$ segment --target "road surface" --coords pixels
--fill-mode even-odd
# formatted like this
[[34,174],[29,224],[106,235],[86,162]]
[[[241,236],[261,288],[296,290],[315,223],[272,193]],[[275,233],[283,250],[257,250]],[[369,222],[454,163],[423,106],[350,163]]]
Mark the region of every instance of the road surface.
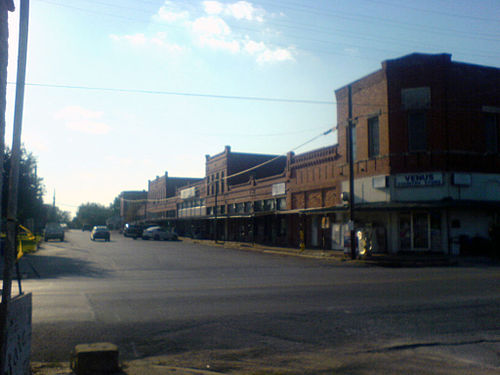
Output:
[[258,252],[219,248],[184,242],[164,242],[133,240],[112,232],[111,242],[94,242],[89,240],[89,232],[69,231],[64,242],[48,242],[35,254],[24,257],[21,264],[24,290],[34,294],[32,359],[36,361],[67,361],[72,348],[79,343],[110,341],[118,345],[122,359],[167,355],[180,362],[187,360],[198,363],[212,362],[211,367],[222,371],[238,367],[244,361],[287,368],[298,369],[299,373],[333,373],[379,373],[388,369],[408,373],[433,373],[430,369],[442,370],[443,364],[453,373],[493,373],[500,370],[500,268],[492,266],[427,268],[386,268],[266,254]]

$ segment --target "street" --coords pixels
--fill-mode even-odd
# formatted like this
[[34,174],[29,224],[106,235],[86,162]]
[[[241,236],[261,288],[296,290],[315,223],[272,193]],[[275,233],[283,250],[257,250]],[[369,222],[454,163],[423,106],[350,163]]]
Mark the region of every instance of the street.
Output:
[[[67,361],[74,344],[109,340],[119,346],[121,358],[127,360],[168,354],[181,364],[188,358],[193,363],[213,361],[211,368],[222,372],[238,366],[236,362],[252,360],[262,366],[279,357],[282,362],[273,365],[317,373],[380,373],[382,368],[412,373],[429,373],[447,368],[451,371],[434,373],[493,373],[500,370],[500,271],[496,266],[411,268],[386,268],[265,254],[258,252],[219,248],[179,241],[164,242],[133,240],[112,232],[111,242],[90,241],[88,232],[68,231],[65,242],[48,242],[36,253],[22,258],[23,291],[33,293],[33,320],[32,361]],[[17,295],[17,284],[13,284],[13,295]]]

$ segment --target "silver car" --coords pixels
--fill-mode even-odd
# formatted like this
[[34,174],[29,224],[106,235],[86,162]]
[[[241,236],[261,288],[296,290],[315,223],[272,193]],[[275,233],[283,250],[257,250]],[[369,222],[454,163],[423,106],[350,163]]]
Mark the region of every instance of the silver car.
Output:
[[148,228],[143,231],[142,235],[142,239],[145,240],[177,240],[177,235],[175,232],[165,229],[164,229],[159,226],[154,226]]

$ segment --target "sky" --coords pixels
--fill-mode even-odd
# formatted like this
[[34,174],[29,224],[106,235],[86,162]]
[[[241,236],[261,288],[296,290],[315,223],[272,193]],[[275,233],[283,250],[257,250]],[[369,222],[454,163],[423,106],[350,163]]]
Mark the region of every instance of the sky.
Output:
[[[297,154],[336,143],[336,133],[322,134],[336,126],[335,90],[380,68],[382,61],[414,53],[451,53],[454,61],[500,67],[500,2],[496,0],[317,0],[196,1],[190,0],[31,0],[22,141],[27,150],[37,157],[38,172],[45,186],[45,203],[52,203],[54,192],[58,208],[74,214],[81,203],[93,202],[108,205],[124,190],[148,190],[148,181],[164,174],[180,177],[205,177],[205,155],[221,153],[228,144],[234,152],[281,154],[293,151]],[[19,0],[15,0],[16,11],[9,15],[9,52],[6,144],[11,145],[16,78],[19,12]]]

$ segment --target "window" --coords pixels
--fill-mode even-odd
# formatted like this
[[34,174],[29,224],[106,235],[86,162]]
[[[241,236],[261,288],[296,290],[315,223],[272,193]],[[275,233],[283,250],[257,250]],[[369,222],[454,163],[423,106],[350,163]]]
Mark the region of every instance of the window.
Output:
[[368,153],[370,158],[376,157],[380,154],[379,139],[379,117],[374,117],[369,119],[368,120],[368,128],[369,148]]
[[485,131],[485,151],[488,153],[498,153],[499,149],[498,144],[498,137],[499,139],[498,130],[498,115],[495,113],[485,113],[484,129]]
[[410,112],[408,115],[408,119],[409,151],[422,151],[427,149],[427,136],[425,116],[425,112],[421,111],[417,112]]
[[401,96],[402,106],[404,110],[411,110],[426,109],[430,108],[431,104],[431,91],[430,87],[418,87],[414,88],[406,88],[401,90]]

